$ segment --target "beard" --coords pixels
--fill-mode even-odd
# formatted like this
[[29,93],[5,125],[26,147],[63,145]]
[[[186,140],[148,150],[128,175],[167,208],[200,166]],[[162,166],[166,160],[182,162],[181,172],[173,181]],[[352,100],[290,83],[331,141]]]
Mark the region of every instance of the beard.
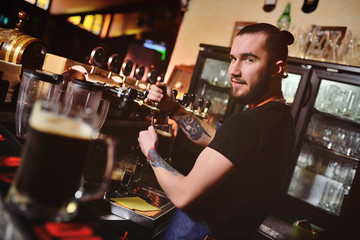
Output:
[[231,84],[231,92],[230,97],[232,101],[243,106],[247,105],[248,104],[256,102],[262,98],[267,92],[269,88],[269,82],[271,78],[271,69],[268,67],[263,74],[260,79],[258,83],[251,89],[247,93],[237,96],[233,93],[235,93],[233,86]]

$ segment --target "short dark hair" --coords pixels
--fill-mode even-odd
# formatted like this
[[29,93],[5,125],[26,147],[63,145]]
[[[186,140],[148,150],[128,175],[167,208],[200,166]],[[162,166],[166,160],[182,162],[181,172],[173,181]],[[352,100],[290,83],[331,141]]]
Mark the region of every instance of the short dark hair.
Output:
[[240,36],[246,34],[253,34],[262,33],[267,36],[267,45],[269,56],[268,62],[273,63],[280,60],[287,61],[288,51],[288,45],[291,45],[294,41],[294,36],[288,31],[284,30],[280,31],[278,28],[273,25],[266,23],[258,23],[246,26],[240,30],[237,36]]

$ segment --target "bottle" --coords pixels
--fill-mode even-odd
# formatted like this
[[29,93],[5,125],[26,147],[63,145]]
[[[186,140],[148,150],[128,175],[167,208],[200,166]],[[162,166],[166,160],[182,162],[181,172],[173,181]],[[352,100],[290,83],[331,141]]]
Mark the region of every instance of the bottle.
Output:
[[310,13],[312,12],[317,8],[318,0],[304,0],[303,6],[302,7],[302,11],[305,13]]
[[282,14],[279,18],[277,22],[277,27],[281,30],[288,30],[290,25],[291,18],[290,17],[290,11],[291,3],[288,3],[285,8]]
[[265,0],[264,4],[263,9],[265,12],[270,12],[274,10],[276,5],[277,0]]

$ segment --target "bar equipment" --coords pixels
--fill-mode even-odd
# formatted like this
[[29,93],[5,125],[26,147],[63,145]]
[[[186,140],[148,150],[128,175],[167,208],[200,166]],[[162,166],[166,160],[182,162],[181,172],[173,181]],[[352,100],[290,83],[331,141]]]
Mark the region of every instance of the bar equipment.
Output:
[[0,28],[0,59],[5,61],[10,62],[17,64],[22,64],[24,69],[41,69],[47,50],[46,45],[40,40],[30,36],[23,32],[26,23],[28,19],[28,16],[26,12],[19,12],[18,17],[19,21],[16,25],[15,29],[6,29]]
[[353,231],[351,225],[359,220],[356,215],[359,208],[356,204],[359,200],[357,187],[359,183],[359,146],[360,141],[359,122],[355,115],[358,104],[358,94],[360,87],[358,80],[360,75],[359,68],[330,63],[290,58],[289,61],[300,66],[306,65],[308,70],[307,78],[301,79],[293,106],[294,108],[297,134],[295,156],[285,193],[279,212],[285,216],[287,211],[291,211],[325,229],[331,234],[340,234],[344,232]]
[[39,70],[25,69],[23,71],[17,103],[16,110],[16,136],[23,138],[25,138],[27,132],[28,124],[28,120],[34,104],[37,99],[41,99],[45,100],[52,101],[56,100],[60,91],[62,82],[62,77],[58,74],[53,75]]

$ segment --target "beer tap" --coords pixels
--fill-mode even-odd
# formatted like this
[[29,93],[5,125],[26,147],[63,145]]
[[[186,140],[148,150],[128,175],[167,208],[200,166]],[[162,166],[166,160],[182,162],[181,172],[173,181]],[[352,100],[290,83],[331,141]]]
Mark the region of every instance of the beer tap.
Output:
[[206,100],[208,101],[205,101],[205,107],[202,113],[201,112],[201,116],[204,118],[207,118],[209,109],[211,105],[211,101],[210,100]]
[[186,108],[187,108],[189,104],[189,97],[188,93],[184,93],[183,96],[182,101],[181,99],[181,103],[185,109]]
[[147,75],[147,79],[148,83],[153,84],[155,84],[158,80],[158,74],[156,70],[154,69],[153,69],[149,71]]
[[118,114],[123,117],[125,116],[129,116],[134,107],[134,104],[137,96],[137,92],[136,90],[132,88],[128,88],[127,90],[121,91],[120,96],[118,95],[119,97]]
[[178,93],[179,92],[175,89],[172,90],[172,91],[174,99],[176,100]]
[[94,48],[90,55],[89,64],[93,66],[91,66],[90,74],[94,74],[95,72],[96,67],[98,67],[102,65],[105,59],[105,52],[104,48],[100,47],[95,47],[97,48]]
[[134,76],[136,80],[135,86],[138,86],[140,81],[143,77],[145,73],[145,66],[139,66],[135,69],[135,73]]
[[125,61],[122,65],[123,76],[124,75],[126,77],[130,76],[131,73],[133,68],[133,61],[128,59],[128,60]]
[[119,54],[112,54],[108,60],[107,64],[107,68],[109,72],[107,77],[110,78],[111,78],[112,74],[114,73],[118,74],[120,72],[121,66],[121,62],[120,64],[121,58]]
[[202,111],[205,101],[203,98],[199,98],[198,101],[198,106],[196,110],[194,112],[196,115],[201,116]]
[[192,94],[189,95],[189,104],[187,108],[188,111],[193,112],[194,112],[194,102],[196,98],[196,95],[192,93]]

